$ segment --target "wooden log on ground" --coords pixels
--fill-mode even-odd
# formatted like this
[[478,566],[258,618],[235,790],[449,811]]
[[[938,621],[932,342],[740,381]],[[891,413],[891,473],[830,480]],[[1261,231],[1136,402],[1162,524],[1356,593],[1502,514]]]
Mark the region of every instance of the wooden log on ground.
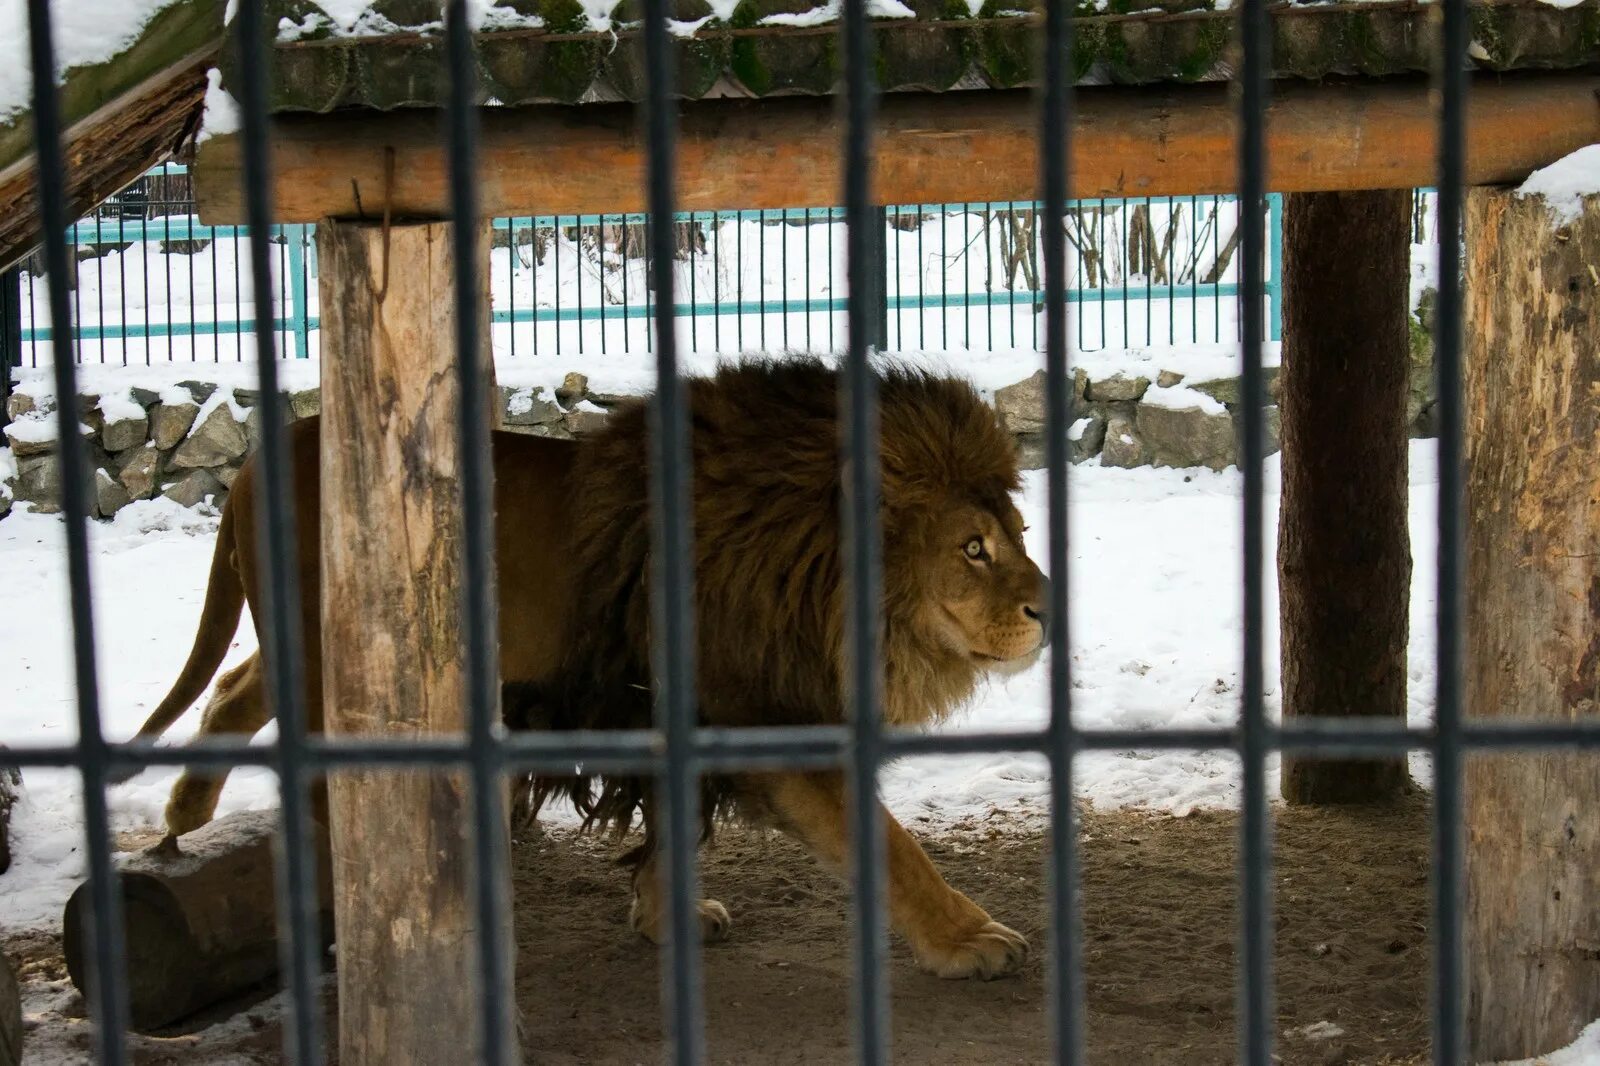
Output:
[[[322,323],[322,503],[324,703],[328,734],[417,738],[465,731],[461,590],[462,529],[455,354],[454,260],[448,224],[395,225],[385,237],[381,225],[329,222],[319,225]],[[472,793],[464,773],[387,769],[348,770],[329,777],[336,910],[341,1064],[473,1062],[477,1055],[476,934],[469,822]],[[502,942],[510,943],[509,916],[484,918],[503,925]],[[487,263],[487,229],[478,261]]]
[[[277,811],[248,811],[217,819],[184,838],[181,853],[170,854],[152,850],[132,856],[118,866],[118,877],[124,910],[128,953],[127,983],[133,1028],[145,1032],[170,1025],[207,1007],[241,994],[278,974],[279,960],[274,841],[279,819]],[[84,924],[92,909],[91,887],[85,882],[70,895],[63,917],[63,946],[68,972],[76,988],[88,995],[92,949],[85,941]],[[332,931],[326,832],[316,831],[321,945],[330,944]]]
[[[1412,567],[1409,546],[1407,472],[1408,293],[1411,192],[1292,193],[1285,201],[1283,354],[1280,381],[1282,484],[1278,553],[1283,716],[1406,716],[1409,587]],[[1405,757],[1330,760],[1286,754],[1282,761],[1282,794],[1289,803],[1348,803],[1390,800],[1410,787]]]
[[[1070,197],[1230,194],[1238,189],[1238,107],[1225,83],[1156,88],[1084,87],[1074,96]],[[1267,115],[1267,187],[1282,192],[1409,188],[1437,181],[1438,114],[1426,79],[1388,83],[1276,84]],[[1037,101],[1030,91],[974,90],[939,94],[888,93],[874,125],[874,198],[888,204],[1033,200],[1039,188]],[[836,100],[830,98],[706,99],[680,105],[676,198],[679,211],[833,206],[844,179]],[[645,148],[634,105],[584,104],[483,110],[479,208],[484,216],[646,211]],[[397,154],[392,204],[397,217],[437,217],[449,211],[448,160],[435,111],[417,109],[383,114],[286,115],[275,118],[272,167],[274,218],[281,223],[378,216],[389,150]],[[1466,177],[1470,183],[1512,182],[1578,148],[1600,140],[1599,74],[1476,79],[1468,96]],[[208,138],[199,148],[194,173],[199,213],[206,224],[243,223],[242,145],[236,134]]]
[[[1600,305],[1600,197],[1589,197],[1580,218],[1558,229],[1540,202],[1497,190],[1473,190],[1466,206],[1467,341],[1465,375],[1468,523],[1467,528],[1465,686],[1468,713],[1485,718],[1512,716],[1572,721],[1600,717]],[[1600,1011],[1600,755],[1553,750],[1519,754],[1479,754],[1468,760],[1466,777],[1468,973],[1472,1061],[1513,1060],[1565,1047]]]
[[4,765],[5,746],[0,744],[0,875],[9,869],[11,858],[10,833],[10,819],[13,808],[21,790],[21,773],[16,767]]
[[23,1036],[20,999],[20,988],[13,964],[4,954],[0,954],[0,1066],[20,1066],[22,1059],[22,1044]]

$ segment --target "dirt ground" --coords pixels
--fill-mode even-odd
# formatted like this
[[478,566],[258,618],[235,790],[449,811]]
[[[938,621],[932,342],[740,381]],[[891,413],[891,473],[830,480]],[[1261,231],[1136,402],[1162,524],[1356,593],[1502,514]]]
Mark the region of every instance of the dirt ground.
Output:
[[[1427,1054],[1428,810],[1419,802],[1398,810],[1280,810],[1277,820],[1275,893],[1278,1056],[1285,1064],[1411,1063]],[[1183,818],[1089,813],[1083,819],[1083,904],[1090,1061],[1116,1064],[1233,1062],[1236,815],[1205,811]],[[702,891],[729,906],[733,935],[705,952],[708,1061],[727,1064],[852,1062],[848,891],[780,836],[731,829],[702,855]],[[626,928],[627,879],[610,861],[619,849],[562,831],[535,832],[515,845],[517,990],[533,1062],[560,1064],[635,1064],[662,1059],[657,952]],[[1034,954],[1020,976],[988,983],[943,981],[917,972],[903,943],[891,941],[894,1052],[899,1061],[932,1064],[1049,1062],[1044,864],[1048,837],[1040,825],[998,815],[924,841],[949,881],[1033,941]],[[275,1012],[236,1006],[225,1033],[136,1040],[138,1063],[276,1062],[279,1036]],[[28,1041],[66,1054],[86,1046],[81,999],[61,991],[59,955],[53,941],[34,938],[7,943],[38,1003]]]

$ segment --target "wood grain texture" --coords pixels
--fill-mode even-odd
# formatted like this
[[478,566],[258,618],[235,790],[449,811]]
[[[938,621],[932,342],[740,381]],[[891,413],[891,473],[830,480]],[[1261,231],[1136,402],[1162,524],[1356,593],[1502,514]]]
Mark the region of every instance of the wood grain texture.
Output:
[[[1600,717],[1600,346],[1600,198],[1591,197],[1579,221],[1557,230],[1541,203],[1498,190],[1473,190],[1466,209],[1467,340],[1465,382],[1468,483],[1466,687],[1469,713],[1486,718],[1517,716],[1571,721]],[[1467,762],[1467,922],[1473,1061],[1526,1058],[1564,1046],[1600,1013],[1600,761],[1593,753],[1549,752],[1477,756]]]
[[[220,818],[183,838],[183,853],[139,852],[119,864],[117,876],[124,907],[131,1025],[144,1032],[175,1023],[203,1009],[242,994],[274,976],[279,969],[275,860],[276,811],[246,811]],[[89,884],[81,884],[69,897],[63,915],[63,952],[73,984],[87,996],[92,949],[83,936],[84,922],[93,905]],[[313,836],[321,927],[311,931],[323,948],[332,940],[331,896],[328,882],[327,835],[319,826]]]
[[[328,734],[405,738],[461,733],[465,727],[461,597],[462,535],[453,281],[455,272],[449,225],[379,225],[328,223],[318,226],[323,316],[321,466],[324,711]],[[464,773],[384,770],[347,771],[330,777],[340,1010],[340,1061],[346,1065],[473,1061],[477,1001],[469,785]],[[481,261],[487,262],[487,229],[480,232]]]
[[[1407,189],[1362,192],[1293,194],[1286,198],[1284,220],[1284,320],[1280,404],[1283,452],[1278,554],[1283,716],[1385,716],[1404,720],[1407,704],[1408,611],[1411,568],[1408,522],[1407,457],[1408,292],[1411,194]],[[1290,803],[1373,802],[1395,798],[1410,786],[1405,759],[1323,759],[1285,755],[1282,762],[1282,795]]]
[[[1070,175],[1073,197],[1211,194],[1237,190],[1237,105],[1224,84],[1175,88],[1088,87],[1075,94]],[[1028,200],[1038,196],[1037,105],[1030,91],[975,90],[952,93],[886,95],[875,128],[874,196],[888,204]],[[1268,188],[1281,192],[1408,188],[1436,181],[1437,115],[1425,80],[1376,84],[1277,84],[1267,122]],[[839,119],[832,99],[776,98],[759,100],[707,100],[681,105],[676,206],[682,210],[836,206],[843,184]],[[645,152],[633,106],[587,104],[483,110],[479,205],[484,216],[645,211]],[[448,212],[448,165],[435,113],[277,116],[272,167],[276,219],[284,223],[381,214],[385,149],[393,146],[400,160],[392,202],[397,215],[437,219]],[[1562,74],[1476,81],[1469,96],[1468,183],[1509,182],[1600,138],[1599,76]],[[199,149],[195,181],[201,218],[210,225],[242,221],[241,144],[231,135],[208,139]]]

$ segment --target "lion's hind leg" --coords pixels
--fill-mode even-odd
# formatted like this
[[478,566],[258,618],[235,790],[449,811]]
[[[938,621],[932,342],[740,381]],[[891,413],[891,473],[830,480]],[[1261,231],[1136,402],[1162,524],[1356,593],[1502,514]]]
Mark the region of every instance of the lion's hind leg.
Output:
[[[229,734],[252,736],[272,717],[263,691],[259,652],[222,676],[212,699],[205,709],[196,739]],[[169,845],[171,840],[201,827],[212,819],[229,770],[223,769],[204,772],[186,768],[173,787],[165,814]]]

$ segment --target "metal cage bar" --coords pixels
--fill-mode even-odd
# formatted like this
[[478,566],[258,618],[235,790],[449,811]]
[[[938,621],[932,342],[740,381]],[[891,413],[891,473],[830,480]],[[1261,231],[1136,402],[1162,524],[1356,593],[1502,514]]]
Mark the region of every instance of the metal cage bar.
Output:
[[1264,624],[1264,495],[1265,393],[1262,368],[1263,326],[1260,298],[1263,291],[1265,164],[1265,111],[1268,99],[1269,33],[1265,0],[1243,0],[1240,8],[1241,70],[1239,162],[1240,166],[1239,222],[1241,239],[1240,308],[1241,347],[1240,406],[1242,411],[1239,465],[1243,475],[1243,649],[1239,750],[1242,775],[1240,833],[1240,956],[1237,1022],[1241,1061],[1248,1066],[1269,1066],[1273,1058],[1271,827],[1265,773],[1268,731],[1265,703]]
[[1434,765],[1432,885],[1433,891],[1433,1053],[1436,1064],[1450,1066],[1465,1061],[1466,1050],[1462,1004],[1462,943],[1464,859],[1462,782],[1463,708],[1464,469],[1462,375],[1461,220],[1463,207],[1468,33],[1467,0],[1442,0],[1441,60],[1437,68],[1441,96],[1438,198],[1439,283],[1435,341],[1436,409],[1438,414],[1437,679],[1433,757]]
[[[89,1006],[95,1023],[94,1044],[100,1063],[119,1066],[126,1061],[125,1027],[129,1012],[125,983],[126,957],[124,917],[113,864],[106,785],[109,766],[100,710],[87,540],[88,499],[86,446],[78,431],[76,368],[74,358],[54,359],[61,480],[61,503],[65,521],[77,711],[76,763],[81,773],[93,915],[84,934],[94,963]],[[61,143],[62,118],[57,91],[53,30],[48,0],[28,0],[28,16],[37,189],[48,275],[48,294],[52,323],[71,323],[72,304],[67,293],[66,212],[67,178]]]

